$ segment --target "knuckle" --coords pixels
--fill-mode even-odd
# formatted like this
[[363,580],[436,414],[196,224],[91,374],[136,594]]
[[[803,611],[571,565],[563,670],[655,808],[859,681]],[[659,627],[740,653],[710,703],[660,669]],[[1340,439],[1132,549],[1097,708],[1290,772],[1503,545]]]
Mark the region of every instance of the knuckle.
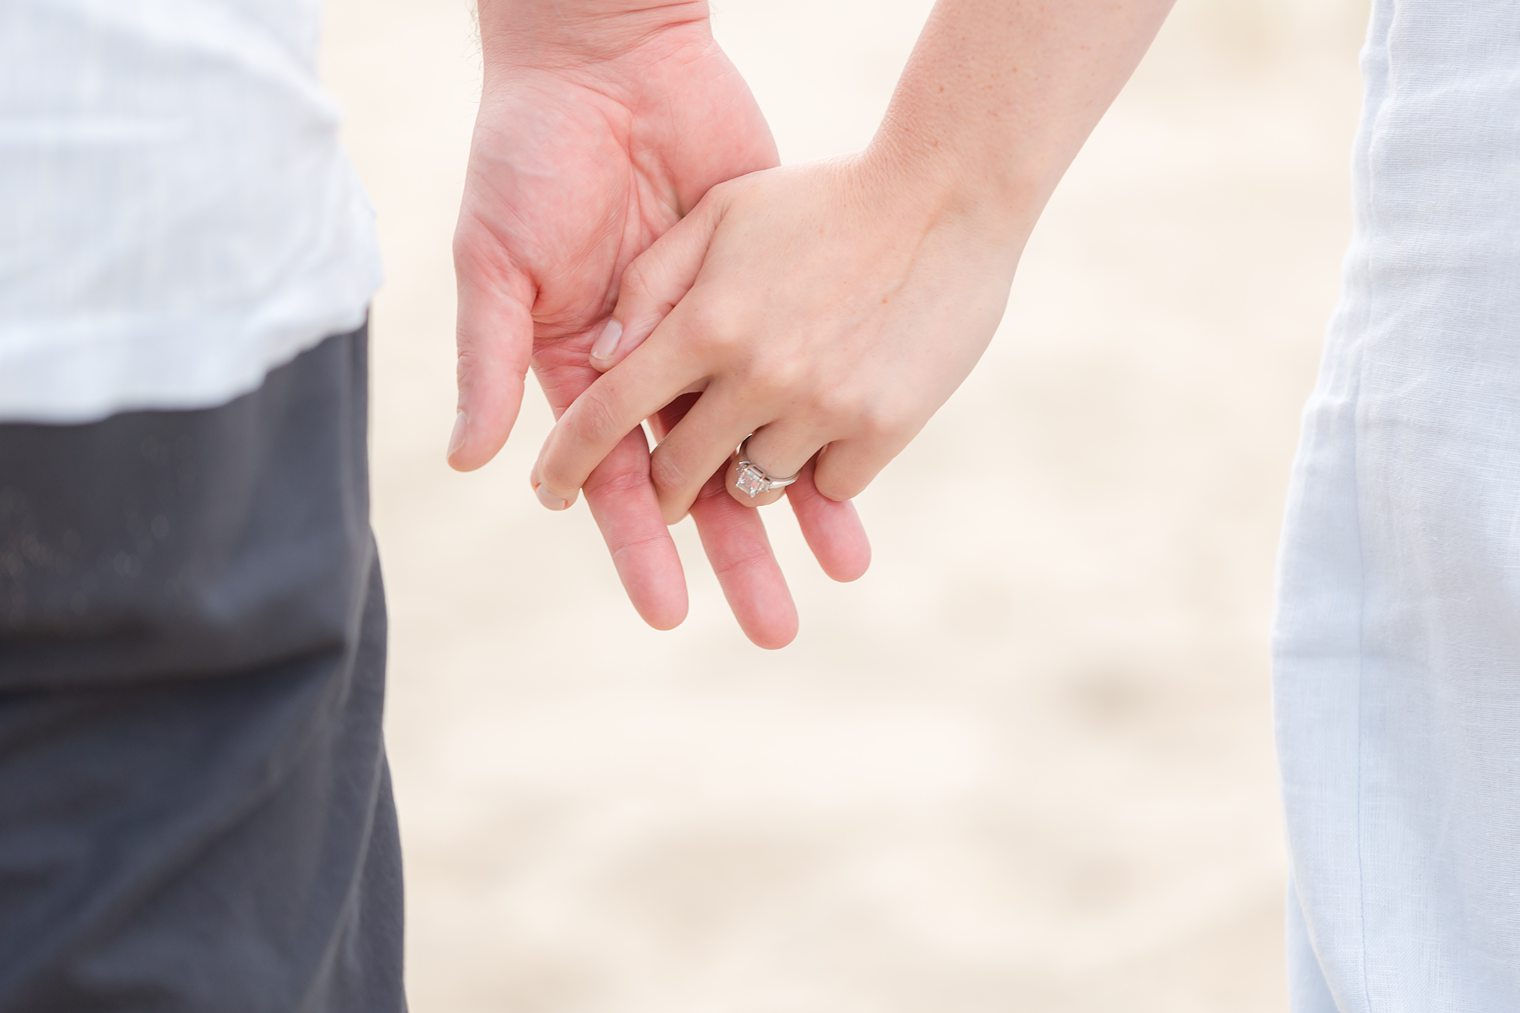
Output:
[[622,437],[621,425],[607,396],[593,386],[581,394],[574,405],[574,416],[569,427],[572,438],[581,441],[600,445],[615,441]]
[[721,578],[735,572],[742,572],[752,569],[758,565],[763,565],[771,556],[770,550],[762,546],[751,546],[714,564],[713,568],[715,576]]
[[785,409],[788,414],[800,410],[815,412],[819,401],[825,393],[814,372],[809,369],[805,356],[779,355],[747,350],[736,357],[731,367],[732,374],[740,384],[745,400]]
[[631,552],[643,547],[669,540],[669,535],[664,531],[658,531],[653,533],[629,539],[620,543],[611,551],[611,557],[615,563],[619,561]]
[[819,411],[836,431],[871,441],[891,443],[901,439],[908,430],[901,406],[892,397],[843,387],[821,389]]
[[859,432],[868,439],[889,441],[895,439],[902,426],[900,419],[891,406],[882,401],[866,401],[858,406],[856,411],[857,427]]
[[456,386],[462,392],[469,389],[472,385],[476,376],[482,368],[481,358],[472,345],[461,341],[457,350],[456,361]]
[[849,388],[839,385],[830,386],[824,385],[814,391],[814,405],[819,415],[833,427],[853,431],[859,429],[863,416],[871,409],[868,400]]
[[861,490],[857,487],[857,483],[845,479],[836,472],[832,471],[820,471],[815,477],[815,486],[819,494],[830,500],[838,502],[848,501],[858,495]]
[[775,399],[815,404],[827,390],[817,380],[816,375],[809,370],[803,357],[791,355],[754,361],[747,370],[747,383]]
[[576,484],[566,465],[562,454],[558,453],[552,448],[547,448],[540,456],[536,469],[538,480],[546,488],[562,493]]
[[628,265],[624,271],[620,287],[620,303],[644,305],[655,300],[651,267],[646,257],[641,256]]
[[657,447],[650,457],[650,478],[656,488],[671,491],[683,489],[687,474],[687,470],[675,454]]
[[650,478],[643,469],[634,467],[600,467],[592,472],[584,487],[587,496],[621,498],[646,487]]
[[781,364],[773,369],[769,364],[755,362],[747,364],[735,373],[742,387],[742,397],[748,402],[769,405],[775,405],[798,394],[789,375],[790,368]]
[[739,344],[739,330],[735,325],[735,315],[727,304],[716,299],[706,298],[695,301],[688,312],[684,326],[687,341],[696,349],[714,353],[725,354]]

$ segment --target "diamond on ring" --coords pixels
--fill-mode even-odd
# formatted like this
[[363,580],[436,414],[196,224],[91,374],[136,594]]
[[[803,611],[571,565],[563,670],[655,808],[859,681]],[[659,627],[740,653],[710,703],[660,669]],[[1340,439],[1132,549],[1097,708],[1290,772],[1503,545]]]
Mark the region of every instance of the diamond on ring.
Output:
[[762,468],[748,459],[747,451],[748,437],[738,448],[737,472],[734,479],[734,487],[752,500],[769,491],[786,488],[796,482],[798,475],[778,478],[770,475]]
[[751,463],[746,461],[742,463],[735,480],[736,489],[753,499],[770,489],[770,481],[763,471]]

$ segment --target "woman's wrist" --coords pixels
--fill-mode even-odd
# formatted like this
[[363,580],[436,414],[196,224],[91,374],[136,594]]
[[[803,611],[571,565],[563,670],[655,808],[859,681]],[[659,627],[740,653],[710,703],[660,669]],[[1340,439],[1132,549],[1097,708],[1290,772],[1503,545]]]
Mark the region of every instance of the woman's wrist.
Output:
[[478,14],[485,73],[488,85],[493,78],[522,70],[582,70],[617,61],[630,54],[656,46],[669,35],[710,37],[708,0],[660,3],[653,0],[479,0]]
[[861,172],[879,205],[906,209],[929,227],[949,223],[1007,254],[1016,261],[1050,193],[1036,179],[1022,180],[991,172],[914,125],[888,119],[860,157]]

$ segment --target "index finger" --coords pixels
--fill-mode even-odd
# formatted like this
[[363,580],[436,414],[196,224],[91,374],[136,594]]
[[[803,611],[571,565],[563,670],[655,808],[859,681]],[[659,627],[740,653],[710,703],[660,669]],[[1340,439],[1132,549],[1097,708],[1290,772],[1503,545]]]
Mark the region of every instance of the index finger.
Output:
[[564,412],[548,436],[533,471],[533,483],[541,501],[550,506],[568,507],[594,470],[622,440],[663,407],[694,388],[701,374],[689,357],[680,353],[681,342],[651,340],[640,346],[630,357],[587,387]]

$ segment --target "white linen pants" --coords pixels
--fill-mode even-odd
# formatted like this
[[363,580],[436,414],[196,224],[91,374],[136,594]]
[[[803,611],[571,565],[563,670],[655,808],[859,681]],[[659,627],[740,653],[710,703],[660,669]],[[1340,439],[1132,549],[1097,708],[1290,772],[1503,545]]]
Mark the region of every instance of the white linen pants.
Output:
[[1363,58],[1366,99],[1355,152],[1356,227],[1315,393],[1307,406],[1284,530],[1274,642],[1276,718],[1292,874],[1288,918],[1289,971],[1293,1013],[1515,1013],[1520,1010],[1520,3],[1515,0],[1376,0]]

